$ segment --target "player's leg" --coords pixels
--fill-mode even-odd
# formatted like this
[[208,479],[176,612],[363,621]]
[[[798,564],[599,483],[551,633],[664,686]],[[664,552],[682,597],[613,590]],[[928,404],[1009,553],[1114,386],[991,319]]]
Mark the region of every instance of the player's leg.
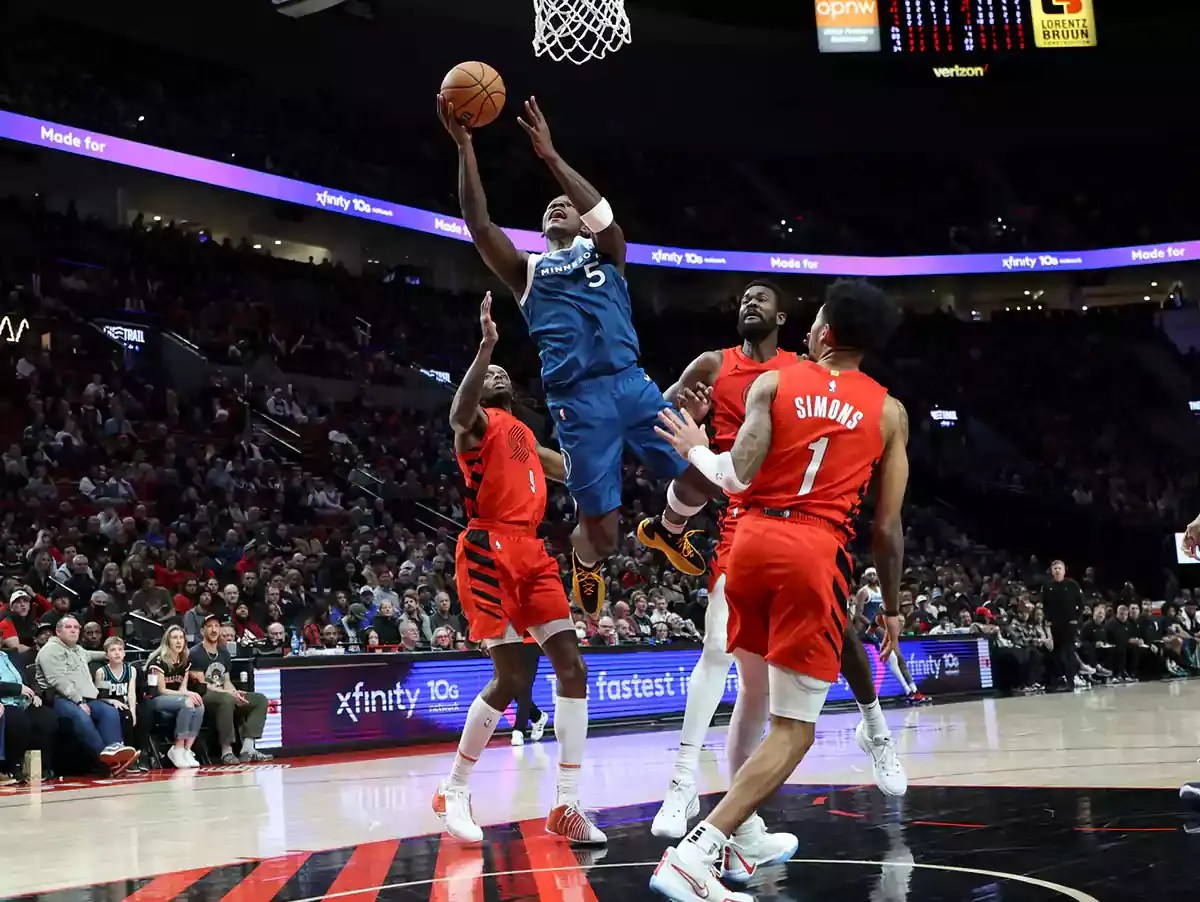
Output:
[[853,693],[863,718],[856,729],[856,740],[860,748],[871,758],[875,782],[882,792],[889,795],[903,795],[907,789],[907,777],[894,748],[889,727],[883,715],[874,681],[874,674],[868,654],[852,622],[848,619],[843,642],[842,673]]
[[733,657],[726,651],[728,614],[725,596],[726,574],[719,573],[709,593],[702,652],[690,676],[677,756],[672,780],[663,803],[652,824],[652,835],[680,839],[686,832],[688,819],[699,814],[699,804],[695,778],[700,751],[703,741],[722,698]]
[[890,657],[886,665],[905,691],[907,703],[911,705],[930,704],[931,700],[921,692],[912,676],[902,652],[898,647]]
[[658,414],[667,404],[658,386],[643,371],[637,370],[627,376],[619,386],[624,442],[655,476],[672,480],[667,491],[667,503],[662,517],[643,519],[637,530],[638,539],[645,546],[662,552],[676,569],[687,575],[701,575],[706,568],[703,553],[694,541],[702,532],[686,529],[689,519],[699,513],[710,499],[719,496],[720,490],[685,462],[654,430],[659,423]]
[[579,522],[572,533],[573,593],[582,609],[590,616],[597,617],[606,600],[602,564],[617,548],[622,483],[621,464],[623,445],[618,400],[604,394],[602,385],[592,391],[578,390],[579,397],[549,399],[548,403],[566,468],[566,484],[575,502]]
[[477,842],[482,841],[482,831],[474,821],[471,810],[469,780],[474,767],[498,726],[507,707],[523,690],[527,681],[522,640],[509,625],[505,636],[495,639],[484,639],[484,645],[493,661],[493,677],[473,701],[469,709],[450,774],[439,786],[434,795],[433,809],[442,819],[448,833],[460,841]]
[[[737,773],[728,792],[704,821],[697,825],[679,845],[667,850],[651,882],[652,888],[679,902],[711,898],[713,894],[740,902],[752,897],[726,891],[712,874],[725,858],[725,877],[748,879],[760,867],[789,860],[799,842],[790,834],[766,834],[756,809],[787,780],[812,746],[815,738],[815,723],[831,683],[767,663],[763,658],[738,650],[737,655],[740,666],[747,671],[767,671],[771,712],[769,733]],[[759,834],[772,838],[774,857],[764,860],[751,843]]]

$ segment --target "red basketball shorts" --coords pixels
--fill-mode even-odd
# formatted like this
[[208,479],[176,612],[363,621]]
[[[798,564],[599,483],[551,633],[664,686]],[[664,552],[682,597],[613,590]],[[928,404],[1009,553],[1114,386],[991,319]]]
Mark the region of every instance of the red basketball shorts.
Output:
[[709,568],[710,577],[708,587],[709,593],[713,591],[716,582],[720,575],[726,572],[735,534],[735,530],[740,518],[745,516],[745,508],[728,507],[720,520],[718,542],[710,561]]
[[548,555],[541,540],[534,535],[498,531],[493,529],[468,528],[460,534],[456,549],[456,577],[459,599],[468,622],[471,642],[502,638],[510,622],[518,635],[523,635],[531,628],[559,619],[570,619],[569,603],[555,561]]
[[824,681],[835,682],[839,675],[852,569],[851,559],[831,527],[808,519],[783,520],[753,511],[739,521],[726,569],[726,593],[729,610],[729,651],[742,650],[765,657],[771,664]]

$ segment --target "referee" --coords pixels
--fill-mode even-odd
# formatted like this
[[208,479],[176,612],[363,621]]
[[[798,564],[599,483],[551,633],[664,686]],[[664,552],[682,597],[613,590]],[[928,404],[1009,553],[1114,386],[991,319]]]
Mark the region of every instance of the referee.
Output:
[[1042,600],[1045,616],[1050,625],[1054,648],[1053,656],[1058,665],[1060,688],[1073,689],[1077,678],[1075,641],[1077,624],[1081,613],[1083,599],[1081,589],[1075,580],[1066,578],[1066,566],[1061,560],[1054,560],[1050,567],[1051,581],[1042,588]]

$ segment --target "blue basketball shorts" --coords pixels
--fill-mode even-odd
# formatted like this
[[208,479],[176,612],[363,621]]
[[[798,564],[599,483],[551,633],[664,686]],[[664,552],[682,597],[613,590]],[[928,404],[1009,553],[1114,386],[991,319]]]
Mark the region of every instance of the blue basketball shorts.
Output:
[[634,366],[616,374],[591,378],[548,394],[548,405],[566,467],[566,483],[582,516],[600,516],[617,509],[621,502],[623,451],[628,448],[657,478],[674,479],[689,466],[667,442],[654,432],[659,411],[670,406],[654,381],[640,367]]

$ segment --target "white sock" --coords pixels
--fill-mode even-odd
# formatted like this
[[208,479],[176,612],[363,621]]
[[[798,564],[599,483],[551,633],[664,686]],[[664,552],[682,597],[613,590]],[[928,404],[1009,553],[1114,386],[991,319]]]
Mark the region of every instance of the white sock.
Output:
[[698,864],[707,864],[717,861],[729,840],[723,833],[706,821],[701,821],[684,839],[677,848],[677,852],[686,860]]
[[503,712],[495,710],[483,700],[482,696],[477,696],[470,706],[450,776],[449,785],[455,788],[465,788],[476,762],[497,728]]
[[883,715],[879,700],[877,698],[868,705],[858,704],[865,726],[865,732],[870,739],[883,739],[890,736],[890,730]]
[[586,698],[570,698],[556,695],[555,704],[554,730],[559,746],[559,757],[556,805],[573,804],[578,803],[581,764],[588,731],[588,706]]
[[917,692],[915,684],[911,684],[905,677],[900,667],[900,665],[895,653],[888,657],[888,665],[891,672],[896,678],[908,695]]
[[733,657],[719,650],[705,648],[690,675],[679,749],[674,771],[674,779],[682,783],[694,783],[699,754],[705,737],[724,693],[726,681]]
[[598,562],[593,560],[591,561],[587,560],[575,550],[574,553],[575,558],[582,567],[586,569],[593,569]]
[[255,740],[251,738],[244,738],[243,740],[241,754],[246,755],[252,753],[255,749]]
[[666,530],[673,534],[682,533],[689,519],[694,516],[704,507],[704,503],[697,505],[690,505],[682,502],[678,496],[675,486],[675,481],[672,481],[668,487],[666,495],[667,509],[674,514],[681,522],[672,522],[666,515],[665,511],[660,521]]

